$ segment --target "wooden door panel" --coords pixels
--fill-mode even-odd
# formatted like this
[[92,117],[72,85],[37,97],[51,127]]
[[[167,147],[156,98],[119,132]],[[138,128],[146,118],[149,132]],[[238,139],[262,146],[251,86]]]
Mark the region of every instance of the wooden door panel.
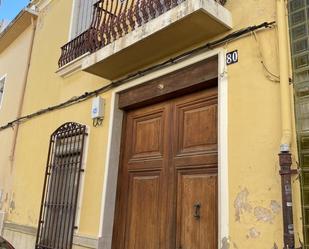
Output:
[[217,173],[212,173],[204,169],[200,170],[190,171],[178,171],[177,218],[177,248],[188,249],[216,249],[217,247],[217,199]]
[[162,157],[163,149],[163,140],[164,124],[163,115],[162,111],[157,113],[140,117],[135,117],[133,120],[132,143],[131,158],[134,159],[149,158],[158,157]]
[[129,170],[130,169],[142,169],[162,168],[163,166],[164,157],[167,147],[165,143],[167,138],[167,127],[168,123],[166,119],[168,118],[168,105],[160,104],[149,108],[144,108],[141,110],[134,111],[129,113],[127,123],[128,131],[127,129],[127,134],[125,162]]
[[[119,173],[113,241],[113,249],[180,249],[213,249],[217,249],[217,166],[218,162],[217,153],[217,87],[186,96],[127,112],[125,118],[123,130],[122,159]],[[197,201],[201,202],[201,219],[193,218],[194,206]]]
[[178,130],[179,134],[183,134],[179,138],[179,149],[178,153],[186,153],[190,152],[203,151],[207,150],[216,149],[217,140],[216,131],[216,105],[213,104],[208,106],[202,102],[200,103],[187,103],[186,102],[187,106],[178,106],[178,113],[179,117],[175,119],[180,121]]
[[168,193],[167,189],[168,165],[168,156],[170,148],[168,141],[168,131],[170,115],[170,107],[166,102],[136,110],[126,112],[123,130],[122,155],[122,160],[119,172],[118,187],[113,239],[113,249],[142,249],[146,248],[155,249],[170,249],[166,244],[166,236],[168,236],[166,229],[171,222],[167,222],[167,199]]
[[186,156],[178,156],[175,158],[174,159],[174,164],[176,168],[186,168],[190,167],[191,168],[196,167],[200,168],[201,167],[217,167],[218,162],[218,158],[217,153],[212,153],[208,154],[204,154],[200,155],[201,154]]
[[195,94],[188,98],[182,98],[176,101],[174,107],[175,108],[174,115],[174,135],[175,139],[174,146],[174,156],[176,157],[197,156],[217,152],[217,91],[207,91],[207,92]]
[[162,168],[164,167],[164,160],[162,159],[152,159],[148,161],[147,161],[146,157],[145,159],[135,160],[130,160],[128,164],[130,171],[136,171],[143,170],[147,171],[148,170],[150,171]]
[[160,172],[153,172],[148,174],[142,173],[130,173],[130,182],[128,190],[129,201],[128,206],[128,216],[126,234],[126,249],[143,249],[147,248],[152,249],[160,249],[160,221],[162,221],[162,196],[160,193],[161,185],[161,179]]

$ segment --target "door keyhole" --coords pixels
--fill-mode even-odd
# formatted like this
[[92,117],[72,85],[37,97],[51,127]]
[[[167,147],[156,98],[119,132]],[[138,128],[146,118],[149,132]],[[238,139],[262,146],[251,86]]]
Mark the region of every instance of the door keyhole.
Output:
[[200,212],[201,206],[200,202],[197,202],[194,206],[194,215],[193,215],[196,220],[199,220],[200,218]]

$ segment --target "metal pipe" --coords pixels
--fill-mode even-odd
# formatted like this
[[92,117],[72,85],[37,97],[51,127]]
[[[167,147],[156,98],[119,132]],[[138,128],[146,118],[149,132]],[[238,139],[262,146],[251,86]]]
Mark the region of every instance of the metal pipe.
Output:
[[277,21],[278,33],[279,51],[280,63],[279,61],[280,79],[280,86],[281,102],[282,136],[281,140],[280,151],[290,151],[292,132],[292,118],[290,104],[290,98],[289,75],[290,70],[289,63],[289,52],[287,24],[287,20],[286,7],[285,0],[277,0]]
[[[25,93],[26,89],[27,81],[28,76],[30,67],[31,59],[32,52],[35,34],[36,28],[36,21],[34,17],[31,17],[31,23],[32,29],[31,40],[29,46],[28,54],[27,63],[24,76],[22,89],[21,94],[21,96],[18,109],[17,118],[20,118],[22,113],[22,109],[24,101]],[[10,156],[9,158],[11,163],[11,167],[13,167],[15,154],[17,139],[19,127],[19,123],[16,123],[16,127],[15,127],[13,135],[13,139],[11,149]],[[27,11],[29,10],[24,10]]]
[[281,119],[282,133],[279,157],[282,194],[282,205],[283,219],[284,235],[283,237],[285,249],[295,249],[293,214],[292,191],[291,180],[291,174],[294,172],[291,170],[292,158],[290,151],[292,136],[292,123],[291,104],[289,80],[289,74],[290,70],[289,61],[289,49],[287,25],[287,17],[286,0],[277,0],[277,20],[278,32],[279,54],[280,85],[281,105]]
[[295,247],[294,231],[293,214],[292,190],[291,183],[291,179],[292,169],[291,171],[292,160],[291,153],[287,152],[282,152],[279,154],[280,170],[281,179],[282,201],[283,220],[284,232],[284,248],[289,249],[294,249]]

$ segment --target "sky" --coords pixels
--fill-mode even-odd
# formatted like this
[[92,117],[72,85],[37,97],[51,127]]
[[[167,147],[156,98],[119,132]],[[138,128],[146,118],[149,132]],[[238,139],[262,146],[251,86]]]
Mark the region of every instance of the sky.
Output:
[[1,1],[0,10],[0,21],[5,19],[5,23],[9,23],[22,9],[28,5],[29,1],[30,0],[0,0]]

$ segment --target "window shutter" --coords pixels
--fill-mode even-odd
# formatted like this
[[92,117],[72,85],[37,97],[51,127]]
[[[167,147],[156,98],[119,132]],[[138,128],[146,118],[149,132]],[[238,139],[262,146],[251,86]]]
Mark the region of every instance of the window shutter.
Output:
[[75,19],[73,30],[74,30],[72,39],[76,37],[85,31],[89,28],[91,23],[93,10],[93,5],[98,1],[96,0],[75,0],[76,2],[76,7],[74,13],[74,21]]
[[75,222],[81,173],[83,172],[82,165],[84,146],[86,134],[86,126],[75,123],[66,123],[55,131],[51,136],[47,163],[42,197],[40,214],[36,244],[36,249],[72,249],[74,230],[77,228]]

